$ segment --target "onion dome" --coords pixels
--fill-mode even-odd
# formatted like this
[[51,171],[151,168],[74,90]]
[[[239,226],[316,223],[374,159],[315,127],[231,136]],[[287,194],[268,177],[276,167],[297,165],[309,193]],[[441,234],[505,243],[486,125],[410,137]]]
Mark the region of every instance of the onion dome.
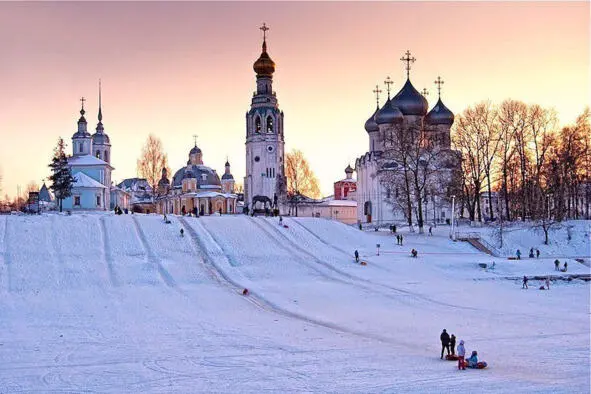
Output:
[[390,124],[404,120],[403,119],[403,114],[397,107],[393,105],[393,99],[388,99],[382,108],[377,112],[375,116],[375,120],[378,125],[385,124]]
[[379,131],[379,129],[378,125],[375,120],[375,117],[379,110],[379,106],[365,123],[365,129],[368,133],[373,132]]
[[436,104],[426,116],[425,120],[428,124],[433,125],[444,125],[451,126],[454,121],[454,115],[442,102],[440,98]]
[[262,52],[258,59],[253,63],[253,69],[256,73],[258,77],[271,77],[275,70],[275,64],[268,54],[267,52],[266,41],[263,41]]
[[224,180],[228,180],[232,179],[233,180],[234,178],[232,174],[226,173],[224,174],[223,174],[221,179]]
[[202,153],[201,149],[199,148],[196,145],[190,150],[189,155],[195,154],[199,154]]
[[405,115],[418,115],[422,116],[426,114],[428,110],[428,103],[424,96],[417,91],[408,78],[405,84],[392,100],[392,105],[399,108],[400,111]]

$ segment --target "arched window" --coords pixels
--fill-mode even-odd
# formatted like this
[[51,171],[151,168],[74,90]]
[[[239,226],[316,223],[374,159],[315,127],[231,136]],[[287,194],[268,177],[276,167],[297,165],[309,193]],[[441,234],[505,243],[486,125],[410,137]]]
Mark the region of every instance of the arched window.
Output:
[[108,151],[105,151],[104,154],[104,161],[108,162],[109,160],[108,155]]
[[255,119],[255,132],[257,133],[261,133],[261,121],[260,117],[257,116]]
[[79,143],[79,153],[82,153],[83,151],[83,143]]
[[273,118],[270,116],[268,116],[266,122],[267,129],[267,133],[272,133],[274,132],[273,127]]
[[96,157],[100,159],[100,152],[98,149],[96,152]]

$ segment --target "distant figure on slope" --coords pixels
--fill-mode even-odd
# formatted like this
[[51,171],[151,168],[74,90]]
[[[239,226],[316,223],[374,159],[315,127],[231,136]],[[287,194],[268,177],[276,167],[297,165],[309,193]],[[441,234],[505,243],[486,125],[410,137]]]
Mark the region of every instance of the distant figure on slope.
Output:
[[546,288],[548,290],[550,290],[550,280],[548,276],[545,280]]
[[464,361],[465,356],[465,352],[464,341],[460,339],[460,342],[457,348],[458,358],[458,369],[465,370],[465,359]]
[[540,256],[540,252],[539,249],[536,249],[536,258],[540,259],[539,258]]
[[418,256],[418,251],[413,248],[411,251],[411,256],[415,258]]
[[358,264],[359,260],[359,254],[358,250],[355,250],[354,254],[355,258],[355,260]]
[[521,258],[521,251],[518,249],[517,248],[516,255],[518,260],[522,259]]
[[443,359],[444,350],[448,350],[447,351],[448,356],[450,353],[449,344],[450,346],[450,337],[445,328],[442,332],[440,338],[442,346],[441,355],[441,359]]
[[454,334],[452,334],[450,338],[450,342],[451,354],[454,355],[455,355],[456,338]]
[[534,258],[534,251],[533,246],[530,250],[529,257],[530,258]]
[[568,266],[567,262],[565,262],[564,267],[565,268],[561,271],[563,272],[567,272],[567,266]]
[[555,267],[555,271],[559,271],[560,270],[559,265],[560,267],[560,262],[557,258],[554,262]]
[[522,289],[528,289],[528,280],[527,276],[524,275],[522,283]]
[[400,235],[396,235],[397,243],[397,245],[400,245]]
[[181,227],[180,232],[181,237],[184,237],[184,229],[182,228]]
[[283,223],[283,219],[281,215],[279,218],[279,225],[282,225]]
[[401,233],[400,238],[400,245],[403,245],[403,236]]
[[393,232],[396,233],[397,229],[396,225],[393,225]]
[[430,236],[434,235],[432,233],[432,226],[430,226],[429,229],[429,236]]

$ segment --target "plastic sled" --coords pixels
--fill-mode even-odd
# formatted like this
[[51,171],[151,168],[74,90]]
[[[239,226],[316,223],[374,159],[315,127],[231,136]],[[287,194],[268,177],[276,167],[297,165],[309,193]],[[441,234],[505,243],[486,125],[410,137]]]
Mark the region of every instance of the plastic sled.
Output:
[[478,362],[476,366],[472,366],[466,365],[467,368],[476,369],[483,369],[487,367],[487,363],[485,362]]
[[456,355],[446,355],[445,358],[446,360],[455,361],[459,360],[459,357]]
[[363,261],[362,262],[361,260],[360,265],[365,266],[367,265],[367,262]]

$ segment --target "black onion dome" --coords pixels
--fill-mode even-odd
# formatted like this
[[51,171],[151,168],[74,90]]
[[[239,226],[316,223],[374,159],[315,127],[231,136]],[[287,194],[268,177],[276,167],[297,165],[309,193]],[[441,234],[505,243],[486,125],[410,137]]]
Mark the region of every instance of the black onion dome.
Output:
[[428,103],[424,96],[417,91],[408,78],[405,84],[392,100],[392,105],[399,108],[404,115],[418,115],[422,116],[426,114],[428,110]]
[[403,113],[395,106],[393,104],[393,100],[389,99],[379,111],[375,114],[375,120],[378,125],[385,124],[390,124],[394,123],[398,121],[402,121],[403,117]]
[[233,180],[234,178],[232,174],[223,174],[221,179],[224,180]]
[[429,112],[426,116],[425,120],[428,124],[435,125],[446,125],[451,126],[454,121],[454,115],[442,102],[440,98],[435,106]]
[[197,154],[202,153],[201,149],[199,148],[195,145],[190,151],[189,153],[190,155],[193,154]]
[[365,122],[365,129],[368,133],[373,132],[379,131],[379,129],[378,125],[375,120],[376,115],[380,108],[376,108],[376,109],[369,119]]

